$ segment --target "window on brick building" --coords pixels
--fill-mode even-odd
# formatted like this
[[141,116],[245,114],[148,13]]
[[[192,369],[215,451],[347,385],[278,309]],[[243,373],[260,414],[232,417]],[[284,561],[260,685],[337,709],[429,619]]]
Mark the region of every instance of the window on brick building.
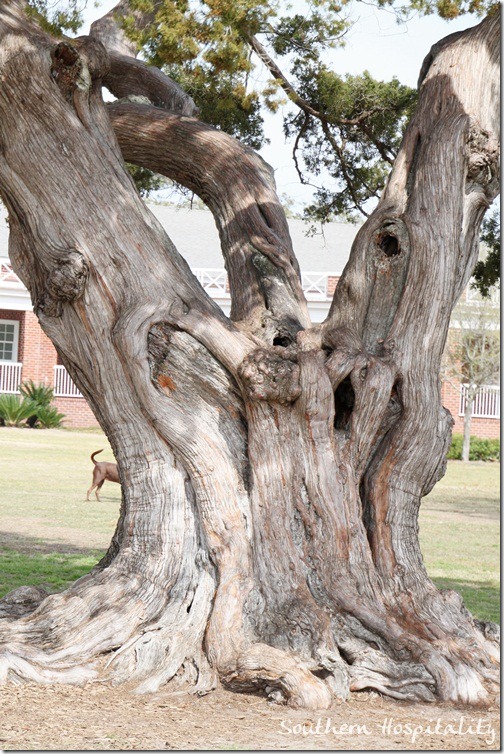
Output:
[[0,320],[0,361],[17,362],[18,356],[19,328],[19,322],[11,320]]

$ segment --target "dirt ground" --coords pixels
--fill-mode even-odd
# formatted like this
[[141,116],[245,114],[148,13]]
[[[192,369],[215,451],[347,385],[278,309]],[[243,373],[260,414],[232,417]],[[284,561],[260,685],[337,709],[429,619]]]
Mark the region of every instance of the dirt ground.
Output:
[[483,711],[458,709],[444,705],[410,705],[385,699],[374,693],[353,694],[349,701],[322,712],[306,712],[270,704],[262,697],[235,694],[221,689],[203,698],[165,690],[149,696],[140,696],[133,693],[133,689],[98,683],[79,688],[61,686],[9,685],[0,688],[0,746],[4,751],[19,750],[244,750],[500,750],[498,707]]

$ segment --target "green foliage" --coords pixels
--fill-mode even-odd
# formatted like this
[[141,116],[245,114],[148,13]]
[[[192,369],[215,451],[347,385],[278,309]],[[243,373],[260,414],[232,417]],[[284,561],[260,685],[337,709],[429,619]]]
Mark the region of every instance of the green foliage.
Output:
[[54,394],[53,389],[44,385],[36,385],[31,379],[23,383],[19,388],[23,397],[15,395],[0,395],[0,419],[3,425],[19,427],[25,425],[31,427],[56,428],[61,426],[64,418],[64,414],[59,413],[56,408],[50,405]]
[[500,254],[501,250],[500,237],[500,218],[499,213],[496,209],[492,214],[485,218],[482,224],[480,239],[483,244],[487,247],[488,251],[486,259],[476,263],[473,274],[474,281],[472,287],[479,290],[483,298],[489,298],[491,294],[491,288],[500,281]]
[[39,406],[36,414],[38,422],[42,428],[57,428],[61,427],[65,416],[64,414],[58,412],[56,408],[51,406]]
[[126,163],[126,167],[132,178],[141,197],[146,197],[153,191],[155,191],[163,187],[166,183],[166,179],[162,176],[156,174],[145,168],[128,163]]
[[65,32],[71,32],[76,33],[82,24],[82,10],[85,3],[81,0],[27,0],[26,11],[28,15],[35,19],[40,26],[47,32],[55,36],[59,36]]
[[131,0],[132,9],[152,14],[153,22],[139,31],[133,15],[124,22],[125,30],[143,49],[150,62],[162,68],[192,96],[200,110],[201,119],[241,139],[250,146],[258,149],[264,141],[260,111],[261,104],[258,94],[247,86],[249,75],[253,69],[246,34],[258,31],[274,11],[266,0],[208,0],[204,2],[185,0],[166,0],[159,2],[152,0]]
[[356,211],[366,215],[365,203],[371,198],[379,196],[396,155],[406,126],[416,104],[417,92],[394,79],[389,82],[376,81],[367,71],[357,76],[340,76],[324,67],[314,68],[305,67],[299,78],[299,89],[304,99],[314,103],[322,118],[307,117],[305,113],[298,113],[285,120],[284,130],[287,136],[295,138],[298,131],[297,146],[308,174],[316,177],[323,172],[330,175],[333,180],[331,185],[320,188],[315,192],[315,202],[307,208],[305,214],[310,219],[325,223],[337,216],[356,217]]
[[[499,3],[488,0],[411,0],[403,6],[399,6],[396,10],[398,15],[407,16],[412,10],[416,10],[427,15],[432,14],[436,14],[447,20],[452,19],[467,13],[471,13],[480,16],[486,13],[498,11]],[[378,0],[378,6],[389,6],[394,4],[394,0]]]
[[448,460],[461,460],[462,456],[462,452],[463,436],[458,434],[453,434],[451,444],[447,456]]
[[166,73],[179,84],[192,97],[199,109],[199,119],[239,139],[244,143],[254,149],[259,149],[265,142],[260,98],[257,92],[248,92],[242,76],[237,73],[224,72],[194,63],[188,71],[174,65],[165,66]]
[[27,419],[37,412],[37,404],[28,398],[9,394],[4,394],[0,396],[0,420],[4,426],[13,427],[19,427],[26,422]]
[[[55,409],[49,408],[54,396],[54,392],[52,388],[42,384],[36,385],[33,380],[27,380],[19,388],[22,395],[29,399],[33,402],[35,409],[32,415],[27,418],[27,425],[32,428],[38,425],[45,427],[56,427],[60,426],[63,418],[63,414],[57,414],[60,418],[57,423],[54,415]],[[41,416],[48,416],[49,425],[46,425],[41,418]]]
[[49,406],[54,396],[54,392],[52,388],[44,385],[36,385],[33,380],[28,380],[23,382],[19,389],[20,393],[40,406]]
[[[483,439],[471,436],[470,441],[469,461],[500,461],[500,439]],[[462,452],[463,436],[459,434],[454,434],[452,438],[452,442],[447,456],[449,460],[461,460],[462,456]]]
[[[281,102],[291,104],[284,112],[284,132],[295,143],[294,154],[302,182],[312,183],[322,174],[332,176],[331,185],[319,189],[307,214],[312,219],[324,222],[338,216],[355,217],[357,212],[366,214],[365,203],[380,193],[398,148],[407,121],[416,102],[416,92],[394,80],[390,82],[377,82],[367,72],[359,76],[339,76],[329,69],[322,59],[328,48],[343,45],[345,32],[349,25],[339,3],[329,0],[297,4],[295,10],[284,3],[267,0],[132,0],[133,9],[152,14],[153,22],[139,32],[133,15],[124,22],[127,33],[139,44],[150,61],[162,68],[192,96],[200,111],[201,119],[239,138],[257,150],[264,142],[262,107],[275,111]],[[273,76],[264,86],[254,83],[254,66],[262,62]],[[257,40],[265,52],[259,52]]]

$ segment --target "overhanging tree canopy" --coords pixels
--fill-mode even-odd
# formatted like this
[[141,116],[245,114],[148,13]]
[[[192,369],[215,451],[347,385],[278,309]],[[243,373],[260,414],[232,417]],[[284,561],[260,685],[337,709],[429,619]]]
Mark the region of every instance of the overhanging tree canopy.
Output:
[[[268,166],[249,148],[193,117],[192,100],[166,77],[128,55],[129,44],[112,16],[93,26],[90,37],[56,41],[25,17],[20,3],[8,1],[0,9],[0,191],[9,211],[11,260],[29,289],[39,320],[108,435],[118,462],[123,488],[121,516],[107,556],[92,573],[61,594],[50,596],[32,613],[0,624],[2,677],[81,683],[101,672],[151,691],[175,677],[205,694],[219,680],[237,690],[261,689],[276,700],[319,709],[357,689],[374,688],[397,698],[484,703],[498,679],[494,627],[471,618],[454,592],[439,592],[426,575],[418,542],[418,506],[443,473],[453,420],[440,403],[439,368],[452,309],[477,259],[479,222],[498,190],[499,24],[497,16],[435,47],[424,68],[417,110],[407,130],[379,204],[358,234],[325,323],[311,325],[286,222]],[[172,177],[197,192],[214,212],[230,284],[233,308],[229,320],[210,300],[136,192],[122,159]],[[102,105],[101,82],[119,95],[135,94],[147,100]]]

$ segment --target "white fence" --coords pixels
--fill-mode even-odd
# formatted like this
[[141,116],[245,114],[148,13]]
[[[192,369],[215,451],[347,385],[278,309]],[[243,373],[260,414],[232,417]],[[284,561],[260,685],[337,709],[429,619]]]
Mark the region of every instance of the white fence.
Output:
[[57,364],[54,368],[54,395],[58,397],[82,397],[82,395],[73,382],[65,367]]
[[[192,271],[208,294],[214,298],[231,298],[227,282],[227,274],[224,269],[204,268],[193,268]],[[302,287],[308,301],[327,301],[331,296],[328,292],[328,283],[332,273],[322,272],[302,272]],[[13,271],[8,259],[0,259],[0,286],[5,287],[23,288],[24,286]]]
[[[475,418],[489,418],[500,419],[500,386],[484,386],[479,389],[473,402],[472,416]],[[461,394],[460,398],[459,415],[463,417],[467,402],[467,386],[462,386]]]
[[[230,298],[230,293],[227,284],[227,272],[223,269],[199,268],[194,268],[192,271],[203,287],[211,297]],[[302,287],[307,300],[310,301],[326,301],[330,297],[328,293],[328,284],[331,273],[307,272],[302,272]]]
[[22,363],[8,362],[0,362],[0,393],[11,393],[15,394],[19,393],[19,386],[21,382]]
[[302,272],[302,288],[307,301],[325,301],[329,298],[327,291],[328,287],[329,273],[306,272]]
[[214,296],[230,298],[229,290],[227,290],[227,272],[223,269],[199,268],[192,269],[192,271],[204,289],[211,297]]

